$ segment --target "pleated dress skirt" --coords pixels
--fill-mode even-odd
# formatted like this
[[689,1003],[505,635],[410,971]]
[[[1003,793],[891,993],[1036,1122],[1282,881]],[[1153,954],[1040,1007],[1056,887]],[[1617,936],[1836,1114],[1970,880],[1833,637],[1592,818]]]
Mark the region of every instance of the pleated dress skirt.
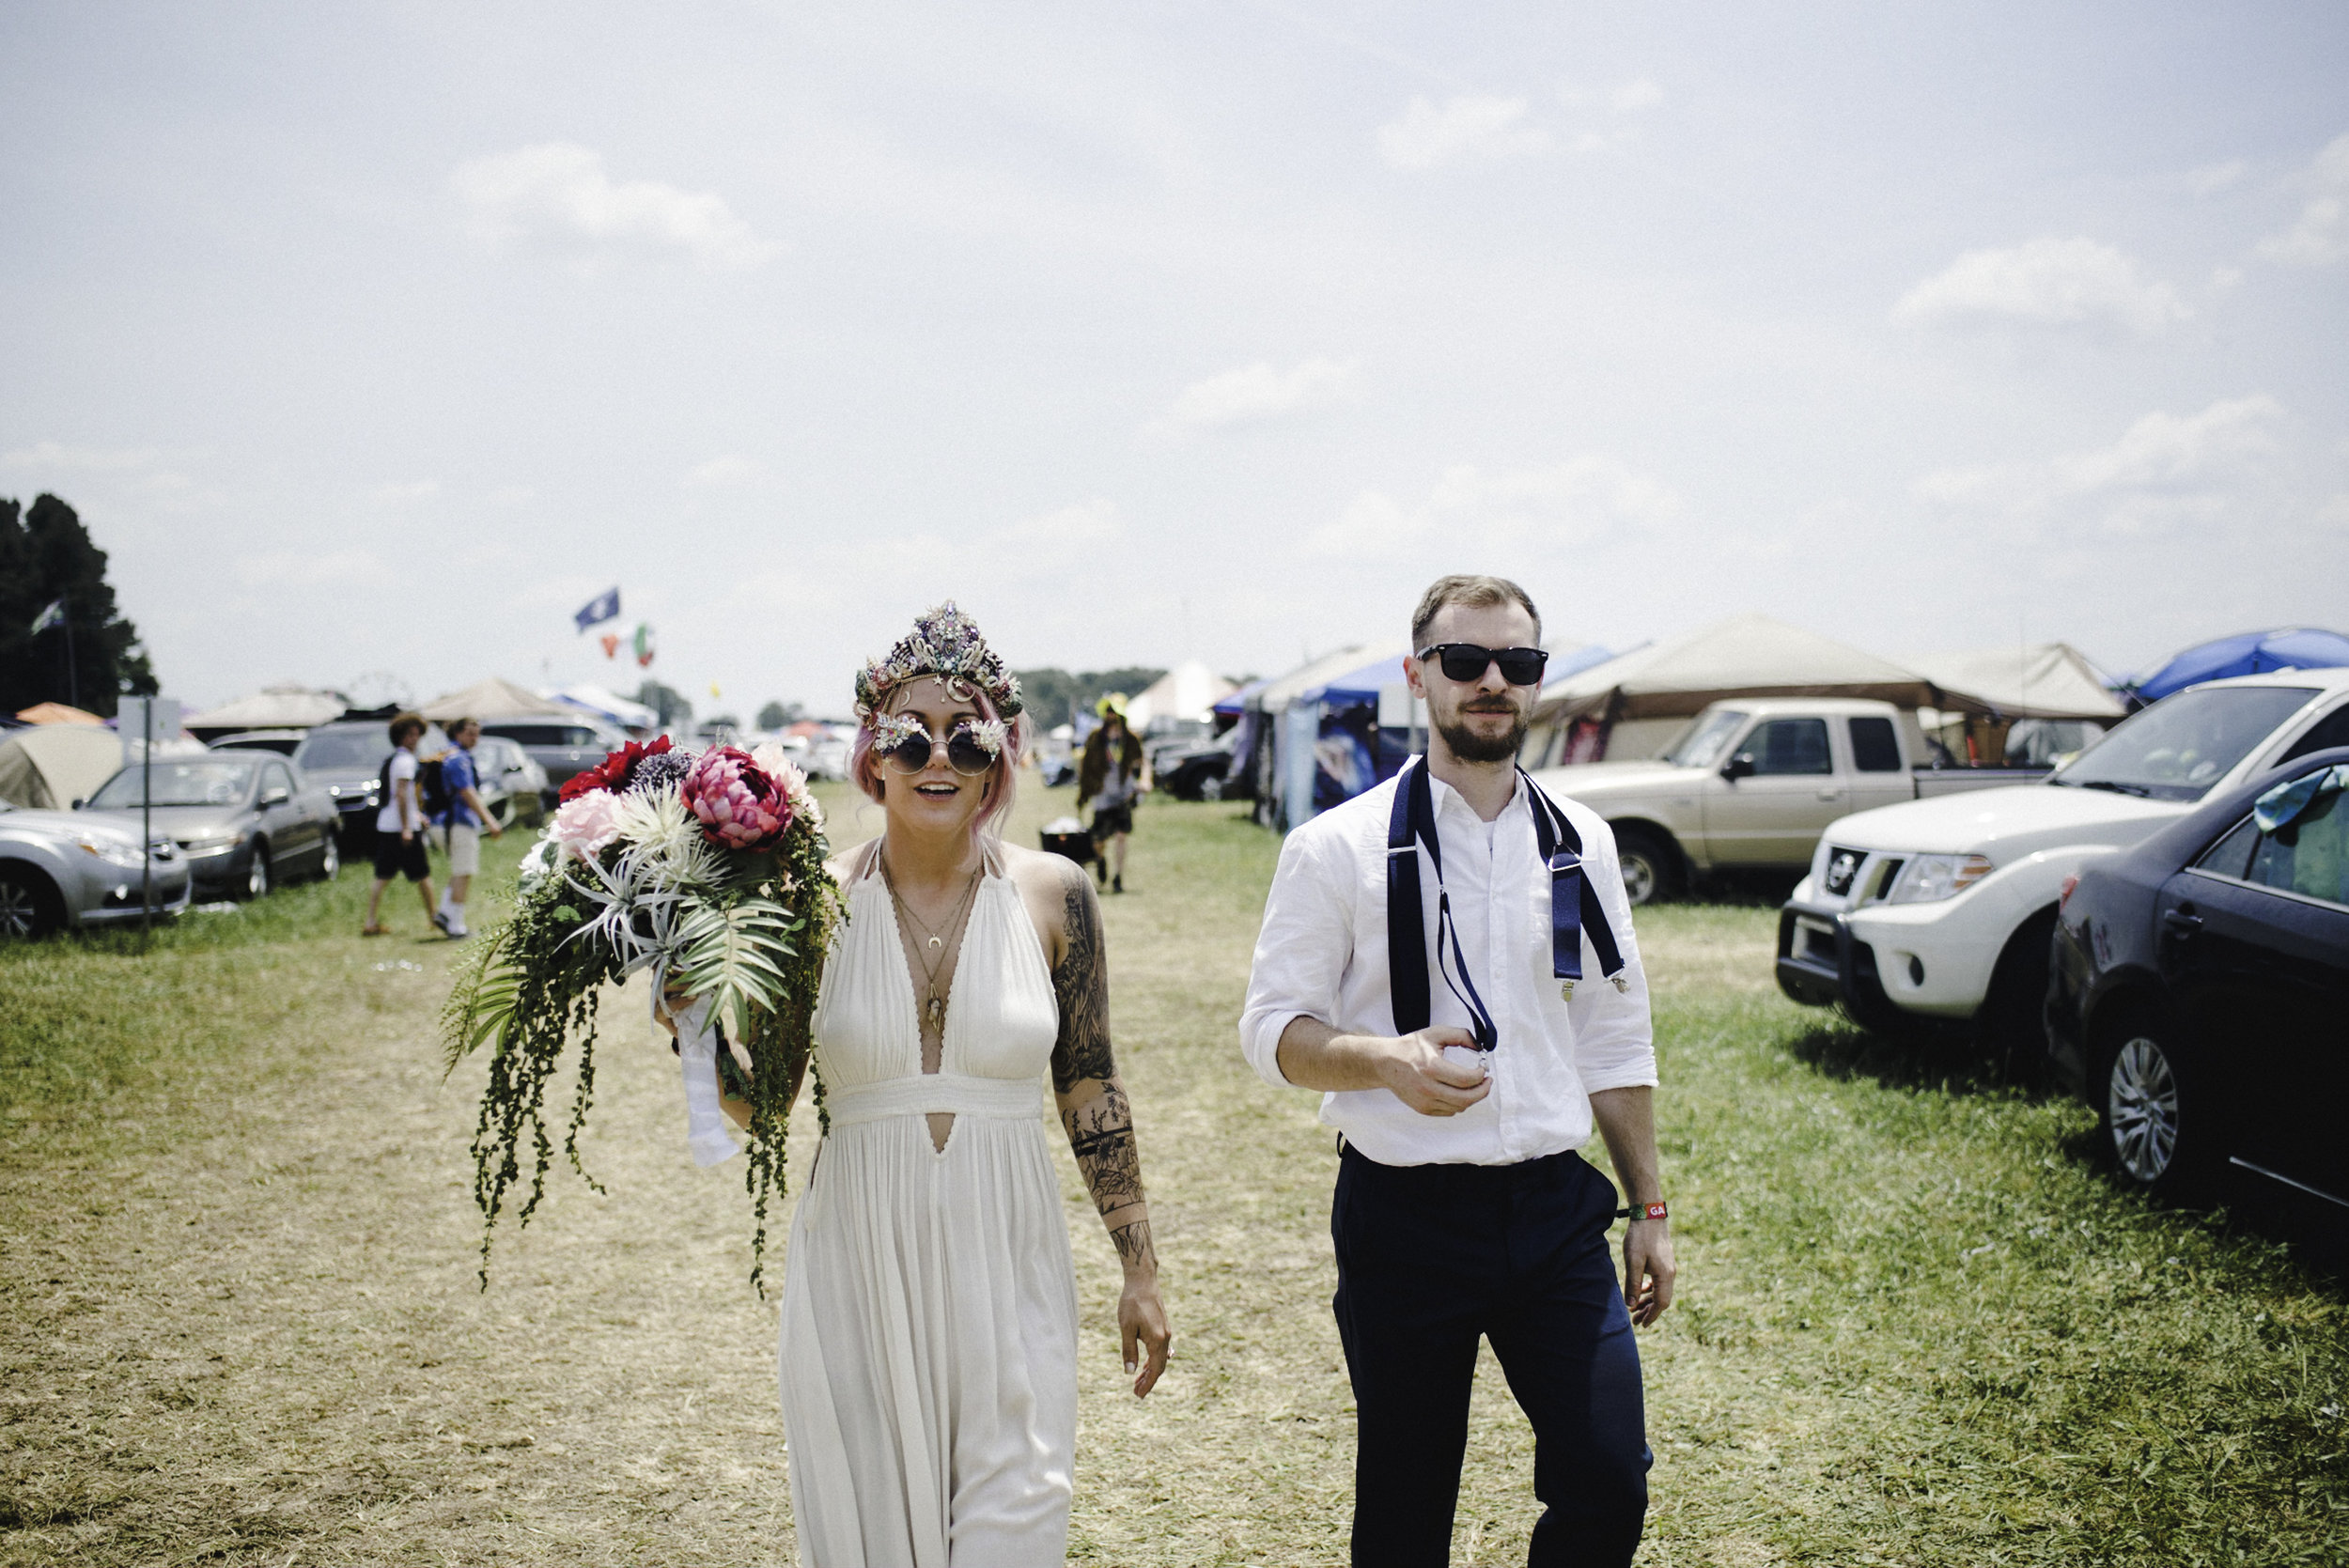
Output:
[[[1068,1236],[1044,1127],[1042,1077],[1057,1030],[1057,1010],[1037,938],[1011,882],[989,876],[972,911],[950,1000],[941,1073],[921,1074],[917,1016],[890,902],[869,877],[850,884],[850,923],[829,966],[817,1017],[817,1070],[825,1075],[831,1125],[791,1228],[782,1310],[780,1379],[801,1560],[814,1568],[1030,1568],[1064,1561],[1074,1477],[1077,1304]],[[933,1147],[925,1116],[951,1110],[957,1118],[943,1150]]]

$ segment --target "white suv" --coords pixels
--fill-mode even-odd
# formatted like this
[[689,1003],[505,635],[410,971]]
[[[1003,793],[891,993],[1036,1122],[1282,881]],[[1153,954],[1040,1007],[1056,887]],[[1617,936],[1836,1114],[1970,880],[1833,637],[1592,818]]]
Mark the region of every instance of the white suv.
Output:
[[1799,1002],[1839,1004],[1865,1026],[1894,1032],[1912,1018],[1977,1019],[2008,1040],[2037,1039],[2052,925],[2066,883],[2090,859],[2130,847],[2209,795],[2308,752],[2349,743],[2349,669],[2244,675],[2188,688],[2136,714],[2043,783],[1893,805],[1845,816],[1826,831],[1807,875],[1781,909],[1776,973],[1782,989]]

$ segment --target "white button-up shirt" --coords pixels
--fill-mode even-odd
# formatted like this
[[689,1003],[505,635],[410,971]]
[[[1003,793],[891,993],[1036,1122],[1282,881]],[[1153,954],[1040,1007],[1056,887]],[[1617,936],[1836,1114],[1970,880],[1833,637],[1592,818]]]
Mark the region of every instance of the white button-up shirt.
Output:
[[[1329,1093],[1320,1116],[1369,1157],[1385,1164],[1516,1163],[1582,1146],[1592,1134],[1591,1092],[1657,1082],[1648,992],[1610,829],[1595,814],[1573,800],[1554,798],[1579,834],[1583,862],[1625,958],[1624,991],[1603,977],[1588,931],[1583,932],[1583,977],[1566,999],[1552,972],[1551,879],[1539,851],[1530,800],[1522,779],[1504,811],[1488,825],[1444,782],[1430,778],[1435,824],[1460,954],[1498,1029],[1499,1047],[1485,1057],[1493,1085],[1485,1098],[1455,1117],[1423,1116],[1385,1088]],[[1294,830],[1283,844],[1255,952],[1240,1031],[1243,1053],[1268,1083],[1287,1087],[1277,1056],[1279,1038],[1294,1017],[1313,1017],[1347,1034],[1394,1035],[1387,952],[1387,839],[1396,781],[1391,780]],[[1470,1018],[1436,967],[1438,882],[1433,862],[1419,847],[1432,1023],[1470,1028]]]

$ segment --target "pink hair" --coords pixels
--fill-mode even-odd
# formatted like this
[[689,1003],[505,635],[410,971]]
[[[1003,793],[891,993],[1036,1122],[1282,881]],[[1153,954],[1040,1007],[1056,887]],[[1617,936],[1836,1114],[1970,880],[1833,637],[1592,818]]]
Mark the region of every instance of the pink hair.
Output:
[[[1000,838],[1000,825],[994,820],[1015,802],[1018,769],[1031,742],[1033,731],[1029,717],[1024,711],[1007,722],[1003,750],[987,777],[978,812],[972,822],[972,832],[992,831]],[[851,778],[862,792],[877,803],[884,803],[885,790],[873,753],[874,732],[868,722],[861,724],[849,753]],[[971,700],[983,719],[994,720],[997,716],[995,706],[984,691],[972,689]]]

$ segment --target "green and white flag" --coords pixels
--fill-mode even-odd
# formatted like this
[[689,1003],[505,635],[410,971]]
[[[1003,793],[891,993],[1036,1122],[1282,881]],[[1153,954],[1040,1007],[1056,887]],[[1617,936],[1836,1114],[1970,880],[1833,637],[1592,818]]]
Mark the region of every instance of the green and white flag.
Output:
[[61,598],[53,602],[42,611],[31,626],[31,634],[37,635],[52,627],[63,624],[65,617],[65,603]]

